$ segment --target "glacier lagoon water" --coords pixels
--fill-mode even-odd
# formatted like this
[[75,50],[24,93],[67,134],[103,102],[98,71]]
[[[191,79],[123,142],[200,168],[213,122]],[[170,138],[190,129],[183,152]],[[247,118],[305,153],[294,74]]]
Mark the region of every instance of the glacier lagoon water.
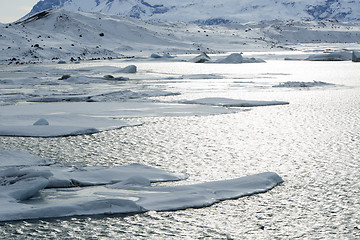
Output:
[[[0,149],[22,149],[42,157],[49,157],[61,162],[111,166],[136,162],[169,170],[189,174],[187,182],[191,183],[232,178],[267,171],[274,171],[284,178],[284,183],[268,192],[216,204],[210,207],[169,212],[150,212],[132,215],[93,216],[0,223],[0,238],[7,239],[294,239],[358,239],[360,235],[360,170],[360,65],[352,62],[308,62],[271,60],[266,63],[250,64],[194,64],[183,62],[135,62],[140,72],[130,76],[133,80],[115,87],[121,89],[139,89],[150,88],[182,93],[181,95],[152,98],[157,101],[173,101],[206,97],[224,97],[257,100],[272,100],[289,101],[290,105],[249,108],[233,114],[181,117],[148,117],[139,119],[145,124],[91,135],[61,138],[34,138],[0,137]],[[335,85],[314,87],[276,88],[271,86],[288,81],[324,81]],[[66,91],[97,91],[102,87],[106,88],[110,86],[95,84],[87,87],[79,86]],[[117,65],[125,66],[122,61],[86,63],[89,66]],[[35,74],[40,78],[53,78],[55,74]],[[19,91],[30,92],[33,85],[23,86]],[[18,75],[22,73],[9,71],[8,76]],[[60,68],[72,68],[78,66],[68,65]]]

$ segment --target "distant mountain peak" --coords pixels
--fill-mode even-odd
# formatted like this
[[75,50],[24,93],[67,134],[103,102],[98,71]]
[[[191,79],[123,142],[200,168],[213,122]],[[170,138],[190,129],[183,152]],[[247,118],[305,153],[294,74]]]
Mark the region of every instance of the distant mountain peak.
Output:
[[334,19],[342,21],[360,21],[360,2],[352,0],[264,0],[259,5],[259,1],[251,0],[242,0],[244,1],[232,0],[213,1],[185,0],[178,1],[172,0],[165,1],[157,0],[42,0],[37,3],[26,17],[51,8],[62,8],[69,11],[98,12],[128,16],[140,19],[149,20],[174,21],[180,21],[197,23],[202,24],[222,24],[232,22],[237,22],[241,23],[254,21],[271,20],[303,20]]

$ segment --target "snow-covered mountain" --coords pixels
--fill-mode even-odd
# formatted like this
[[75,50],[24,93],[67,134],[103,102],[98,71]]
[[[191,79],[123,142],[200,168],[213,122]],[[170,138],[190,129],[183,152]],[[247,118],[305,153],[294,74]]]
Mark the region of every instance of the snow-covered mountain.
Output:
[[358,23],[347,23],[328,20],[306,21],[265,21],[257,23],[216,25],[202,25],[180,22],[160,22],[146,21],[128,17],[98,13],[74,12],[61,9],[44,11],[16,23],[0,26],[0,64],[41,62],[47,60],[53,61],[74,59],[78,60],[82,59],[115,58],[127,56],[150,56],[153,52],[161,55],[165,53],[175,54],[198,53],[202,52],[213,53],[248,51],[300,50],[311,50],[324,51],[330,49],[336,50],[347,49],[359,49],[360,27]]
[[33,8],[27,16],[52,8],[62,8],[69,11],[100,12],[118,15],[123,15],[146,20],[181,21],[198,23],[203,24],[215,24],[233,22],[237,22],[241,23],[266,20],[304,20],[335,19],[341,21],[360,21],[360,0],[253,0],[224,0],[220,1],[216,0],[169,0],[165,1],[157,0],[40,0]]

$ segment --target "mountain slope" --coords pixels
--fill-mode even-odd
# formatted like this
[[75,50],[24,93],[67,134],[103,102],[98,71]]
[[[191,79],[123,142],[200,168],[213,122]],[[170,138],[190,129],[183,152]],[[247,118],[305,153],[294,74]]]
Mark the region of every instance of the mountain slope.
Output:
[[265,0],[261,1],[251,0],[224,0],[220,1],[214,0],[183,0],[179,1],[173,0],[164,1],[156,0],[43,0],[38,2],[27,16],[52,8],[62,8],[69,11],[100,12],[133,17],[148,20],[179,21],[191,22],[205,24],[215,24],[233,22],[243,23],[246,22],[268,20],[306,20],[329,19],[336,19],[342,21],[360,21],[360,2],[357,0]]
[[251,51],[265,51],[277,49],[298,50],[308,49],[313,50],[344,49],[359,49],[360,28],[357,23],[343,23],[329,20],[307,21],[273,21],[243,24],[232,24],[212,26],[200,25],[181,22],[152,22],[121,16],[98,13],[72,12],[61,9],[53,10],[44,11],[17,23],[0,26],[0,64],[23,63],[29,63],[46,61],[73,60],[103,59],[130,56],[148,57],[153,53],[164,54],[162,53],[180,54],[205,52],[209,53]]

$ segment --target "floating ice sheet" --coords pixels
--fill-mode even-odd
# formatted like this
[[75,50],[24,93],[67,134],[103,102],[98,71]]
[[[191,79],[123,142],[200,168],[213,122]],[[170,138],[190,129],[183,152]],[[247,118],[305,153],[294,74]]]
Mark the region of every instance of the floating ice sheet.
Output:
[[39,158],[31,155],[27,152],[18,150],[3,150],[1,151],[0,152],[0,167],[21,166],[30,166],[47,165],[54,162],[52,160],[48,159]]
[[280,105],[284,105],[289,104],[288,102],[280,101],[265,101],[245,100],[236,99],[222,98],[203,98],[194,100],[186,101],[182,101],[182,103],[193,104],[211,105],[214,106],[235,107],[252,107],[261,106]]
[[306,82],[302,82],[294,81],[296,82],[289,81],[287,82],[281,83],[277,85],[272,86],[275,87],[283,87],[290,88],[307,87],[315,87],[328,86],[332,86],[335,84],[323,82],[321,81]]
[[[222,114],[234,112],[233,110],[212,106],[205,106],[170,103],[160,103],[138,102],[129,101],[131,102],[84,102],[31,104],[8,106],[2,106],[0,109],[0,135],[5,136],[18,136],[51,137],[89,134],[129,126],[139,125],[118,119],[120,118],[135,118],[149,116],[182,116],[201,115]],[[32,125],[37,121],[42,118],[46,119],[50,125]]]
[[[155,187],[151,186],[151,182],[168,181],[176,181],[184,179],[185,175],[169,173],[163,170],[138,164],[133,164],[126,166],[120,166],[112,168],[98,167],[87,167],[76,169],[58,166],[14,167],[0,171],[0,221],[52,218],[70,216],[104,214],[131,213],[139,213],[151,210],[159,211],[176,210],[197,207],[205,207],[220,201],[230,199],[235,199],[240,197],[268,191],[283,181],[277,174],[268,172],[234,179],[188,185]],[[13,166],[21,165],[23,161],[23,156],[13,152]],[[59,186],[54,183],[67,182],[72,184]]]

